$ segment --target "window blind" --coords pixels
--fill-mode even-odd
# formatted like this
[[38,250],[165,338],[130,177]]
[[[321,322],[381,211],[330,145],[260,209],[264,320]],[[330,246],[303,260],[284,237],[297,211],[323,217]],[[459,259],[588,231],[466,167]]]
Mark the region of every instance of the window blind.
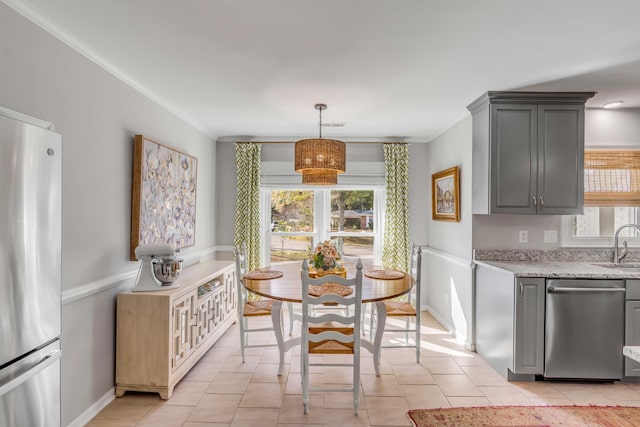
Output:
[[584,167],[584,200],[585,206],[640,206],[640,151],[628,150],[585,150]]
[[[385,185],[385,175],[384,162],[348,162],[346,173],[338,175],[338,184],[326,188],[347,188],[364,187],[369,188]],[[294,171],[291,162],[265,161],[261,161],[261,188],[272,188],[276,189],[298,187],[309,189],[314,189],[310,186],[303,186],[301,183],[301,174]]]

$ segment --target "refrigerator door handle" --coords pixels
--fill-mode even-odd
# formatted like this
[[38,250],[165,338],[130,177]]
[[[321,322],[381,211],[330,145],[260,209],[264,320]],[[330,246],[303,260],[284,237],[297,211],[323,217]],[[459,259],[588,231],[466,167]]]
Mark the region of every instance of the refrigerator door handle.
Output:
[[29,370],[14,378],[8,380],[3,383],[0,383],[0,396],[4,395],[16,388],[61,358],[62,350],[54,350],[32,366]]
[[592,288],[586,287],[560,287],[548,286],[548,293],[581,293],[604,292],[625,292],[625,288],[602,288],[590,287]]

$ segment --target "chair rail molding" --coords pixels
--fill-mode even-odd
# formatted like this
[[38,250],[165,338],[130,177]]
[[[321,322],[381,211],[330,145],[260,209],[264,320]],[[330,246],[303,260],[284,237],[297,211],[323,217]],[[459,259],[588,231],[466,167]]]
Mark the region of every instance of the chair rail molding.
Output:
[[[123,290],[133,288],[138,270],[138,266],[135,270],[110,276],[90,282],[86,284],[66,290],[62,291],[62,304],[63,306],[88,297],[108,290],[114,288],[120,288]],[[216,245],[208,248],[187,254],[182,255],[184,266],[188,266],[211,258],[214,253],[220,249]]]
[[426,253],[437,256],[450,262],[466,267],[472,268],[473,263],[471,259],[464,258],[445,252],[436,249],[429,246],[421,246],[423,253]]

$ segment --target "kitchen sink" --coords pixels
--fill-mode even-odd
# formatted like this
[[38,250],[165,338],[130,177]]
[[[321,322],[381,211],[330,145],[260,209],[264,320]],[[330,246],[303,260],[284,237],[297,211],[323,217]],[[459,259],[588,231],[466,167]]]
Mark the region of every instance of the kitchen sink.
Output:
[[623,262],[619,263],[607,262],[601,263],[593,263],[592,265],[609,268],[627,270],[629,271],[640,272],[640,262]]

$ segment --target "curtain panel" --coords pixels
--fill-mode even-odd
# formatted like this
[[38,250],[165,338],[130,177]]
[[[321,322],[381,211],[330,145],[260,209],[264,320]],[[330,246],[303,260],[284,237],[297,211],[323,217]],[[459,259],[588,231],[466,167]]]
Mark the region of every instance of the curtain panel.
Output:
[[382,262],[384,267],[407,271],[409,267],[409,257],[410,247],[408,213],[409,209],[408,200],[408,185],[409,181],[408,172],[409,163],[408,159],[408,143],[386,143],[383,148],[384,152],[386,191],[385,225],[383,241]]
[[260,239],[260,177],[261,143],[235,143],[237,175],[237,193],[235,213],[234,238],[234,247],[241,247],[243,243],[246,244],[247,254],[247,270],[254,270],[260,268],[261,264]]

